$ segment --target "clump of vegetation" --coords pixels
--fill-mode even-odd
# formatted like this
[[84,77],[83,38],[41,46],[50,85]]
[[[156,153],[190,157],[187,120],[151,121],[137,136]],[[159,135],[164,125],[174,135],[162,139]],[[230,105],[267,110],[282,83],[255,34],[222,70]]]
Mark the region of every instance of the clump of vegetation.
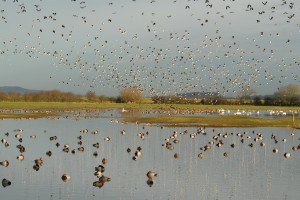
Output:
[[216,116],[218,117],[212,116],[155,116],[151,116],[149,117],[142,117],[128,118],[127,121],[131,122],[146,123],[150,123],[167,125],[172,126],[182,126],[180,127],[189,126],[198,126],[221,127],[295,127],[295,124],[300,124],[300,120],[298,117],[294,122],[290,117],[284,118],[270,119],[258,118],[246,116]]
[[123,88],[120,92],[120,94],[119,98],[120,102],[124,103],[128,103],[139,102],[142,100],[143,96],[142,97],[142,92],[139,88],[135,87],[125,87],[127,88]]

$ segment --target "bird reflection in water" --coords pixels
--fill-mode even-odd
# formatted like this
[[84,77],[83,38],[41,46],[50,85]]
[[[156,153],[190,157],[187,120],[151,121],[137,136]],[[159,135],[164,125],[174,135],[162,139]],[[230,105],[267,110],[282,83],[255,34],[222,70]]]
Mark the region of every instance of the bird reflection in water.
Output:
[[149,178],[146,183],[148,183],[146,184],[150,187],[152,187],[154,183],[154,180],[150,178]]

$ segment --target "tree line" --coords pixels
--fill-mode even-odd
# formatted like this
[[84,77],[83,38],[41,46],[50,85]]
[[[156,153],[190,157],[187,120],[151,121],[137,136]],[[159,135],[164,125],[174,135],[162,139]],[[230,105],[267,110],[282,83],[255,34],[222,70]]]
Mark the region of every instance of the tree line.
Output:
[[288,84],[290,85],[280,87],[277,91],[272,94],[274,95],[263,96],[255,95],[256,93],[254,89],[248,86],[243,87],[240,93],[237,98],[227,98],[219,96],[202,98],[200,99],[194,98],[188,98],[177,96],[158,96],[152,97],[152,102],[159,104],[191,104],[214,105],[246,105],[269,106],[300,106],[300,89],[298,85],[292,84]]
[[14,92],[0,92],[0,101],[21,102],[74,102],[115,102],[116,98],[114,97],[98,96],[93,91],[89,91],[86,95],[81,95],[75,94],[71,92],[65,92],[58,90],[51,90],[49,91],[44,91],[28,93],[23,94]]
[[102,103],[106,102],[117,103],[122,103],[139,102],[143,99],[141,90],[135,87],[128,87],[120,90],[120,95],[116,97],[109,97],[102,95],[98,96],[94,91],[88,91],[85,95],[81,95],[75,94],[71,92],[65,92],[58,90],[43,91],[27,93],[21,94],[23,93],[11,92],[0,92],[0,101],[15,102],[85,102]]
[[[191,104],[214,105],[246,105],[269,106],[300,106],[300,89],[298,85],[291,84],[281,87],[272,95],[266,96],[261,96],[255,95],[256,91],[248,86],[242,88],[242,90],[237,98],[227,98],[220,96],[215,96],[203,98],[188,98],[177,96],[155,96],[151,98],[152,102],[158,104]],[[0,101],[21,102],[21,101],[26,102],[96,102],[101,103],[105,102],[124,103],[129,103],[140,102],[143,100],[142,91],[136,87],[127,87],[120,90],[120,93],[118,97],[97,96],[94,91],[87,92],[86,95],[80,95],[69,92],[64,92],[57,90],[35,92],[22,94],[21,93],[7,92],[9,93],[0,92]]]

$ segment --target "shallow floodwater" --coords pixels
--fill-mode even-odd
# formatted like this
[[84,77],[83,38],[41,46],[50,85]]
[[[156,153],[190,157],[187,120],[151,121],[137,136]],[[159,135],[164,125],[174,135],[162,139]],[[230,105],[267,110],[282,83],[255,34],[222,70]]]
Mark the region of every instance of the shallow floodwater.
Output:
[[[76,199],[80,200],[85,199],[206,199],[210,200],[221,199],[256,199],[299,199],[300,177],[300,150],[293,151],[291,147],[300,145],[300,131],[284,128],[206,128],[200,132],[197,127],[191,128],[174,128],[155,126],[146,126],[142,124],[126,124],[111,122],[112,118],[81,118],[77,120],[71,118],[26,120],[0,120],[0,139],[6,139],[10,146],[6,147],[0,142],[0,161],[9,160],[9,167],[0,166],[0,179],[6,178],[11,181],[11,185],[6,187],[0,186],[1,199]],[[100,165],[103,158],[107,159],[104,175],[112,179],[101,188],[94,187],[93,182],[99,180],[94,174],[96,166]],[[176,130],[179,143],[175,144],[171,138],[174,150],[169,150],[164,145],[166,138],[170,138]],[[150,169],[158,174],[151,188],[147,183],[147,178],[146,174]],[[16,146],[22,144],[26,149],[25,158],[22,162],[15,158],[20,154]],[[212,146],[210,150],[204,151],[199,149],[207,144],[219,133],[219,138]],[[34,160],[42,157],[44,162],[38,171],[33,170]],[[132,158],[136,150],[140,145],[142,153],[135,162]],[[65,173],[69,174],[72,178],[64,183],[60,177]],[[83,153],[78,151],[79,142],[78,136],[82,136]],[[70,144],[70,152],[66,153],[62,151],[64,144]],[[260,132],[263,136],[263,140],[253,141]],[[23,139],[21,144],[14,135],[19,133]],[[291,158],[284,158],[285,152],[291,152]],[[220,139],[224,142],[220,148],[216,146]],[[97,142],[101,143],[99,149],[92,146]],[[48,150],[52,151],[51,158],[45,154]],[[57,140],[50,141],[50,136],[57,136]],[[200,159],[197,154],[204,153],[204,158]],[[24,132],[15,132],[14,129],[22,129]],[[277,143],[271,137],[272,133],[276,137]],[[137,135],[144,132],[144,139]],[[81,133],[83,129],[88,129],[88,133]],[[99,134],[91,134],[95,130],[99,130]],[[110,137],[111,141],[104,141],[105,137]],[[278,148],[278,153],[273,153],[274,148]],[[173,158],[175,153],[179,155],[178,159]],[[72,154],[71,149],[76,149],[76,153]],[[121,130],[125,130],[125,135],[121,135]],[[224,157],[224,152],[228,152],[228,157]],[[98,153],[97,157],[93,156],[94,151]],[[194,140],[190,137],[196,132]],[[30,138],[31,135],[36,135],[35,139]],[[126,152],[127,148],[131,149],[130,153]],[[260,146],[261,141],[266,146]],[[56,147],[57,141],[61,146]],[[235,144],[234,149],[229,145]],[[9,133],[8,137],[4,133]],[[244,144],[240,141],[244,139]]]

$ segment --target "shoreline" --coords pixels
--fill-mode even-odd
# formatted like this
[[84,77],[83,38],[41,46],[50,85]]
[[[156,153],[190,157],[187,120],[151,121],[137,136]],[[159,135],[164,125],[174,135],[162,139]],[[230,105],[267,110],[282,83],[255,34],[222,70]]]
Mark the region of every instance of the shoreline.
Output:
[[[254,106],[247,106],[211,105],[192,105],[178,104],[174,105],[162,104],[142,104],[134,103],[130,104],[96,103],[83,103],[39,102],[0,102],[0,119],[31,119],[61,117],[68,116],[77,118],[86,117],[103,117],[90,115],[90,113],[99,113],[100,110],[120,110],[120,117],[124,121],[132,123],[148,124],[161,126],[178,127],[197,127],[201,126],[210,127],[268,127],[289,128],[300,129],[300,119],[298,116],[294,117],[290,113],[296,112],[294,113],[300,112],[300,107],[276,107]],[[270,109],[278,111],[282,111],[290,112],[288,116],[281,116],[276,119],[264,118],[260,118],[253,116],[238,115],[240,116],[230,115],[205,116],[185,115],[179,115],[185,112],[190,113],[213,112],[217,112],[220,108],[228,110],[247,110],[266,111]],[[151,116],[142,116],[143,114],[137,116],[133,113],[138,110],[142,110],[155,113],[157,115]],[[177,110],[178,115],[168,116],[160,113],[172,113]],[[129,110],[128,114],[123,114],[121,109]],[[75,115],[76,112],[82,114]]]

